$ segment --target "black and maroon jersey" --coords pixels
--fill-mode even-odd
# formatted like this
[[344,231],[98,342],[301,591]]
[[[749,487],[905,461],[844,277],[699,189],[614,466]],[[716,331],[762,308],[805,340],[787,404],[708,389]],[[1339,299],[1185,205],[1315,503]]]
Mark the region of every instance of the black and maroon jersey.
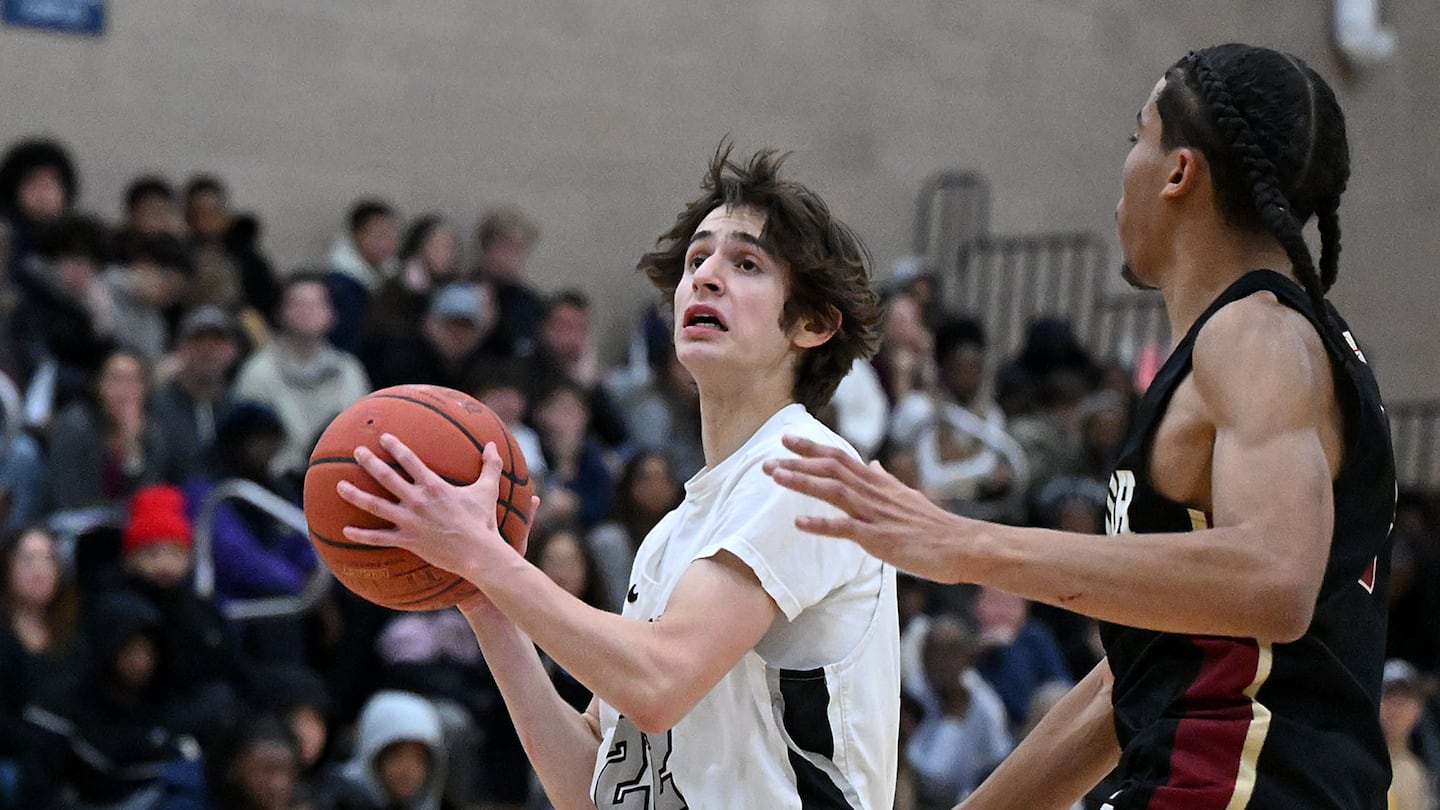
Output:
[[1106,805],[1117,810],[1239,810],[1243,808],[1385,810],[1390,763],[1378,719],[1385,637],[1389,536],[1394,513],[1395,473],[1388,426],[1375,379],[1342,319],[1329,311],[1344,340],[1323,328],[1302,288],[1274,271],[1256,270],[1240,278],[1213,302],[1176,347],[1147,390],[1110,482],[1106,532],[1169,533],[1209,527],[1208,514],[1164,498],[1149,485],[1148,450],[1172,396],[1192,368],[1193,341],[1209,318],[1222,307],[1264,289],[1314,323],[1332,360],[1334,382],[1345,420],[1344,464],[1333,484],[1335,518],[1326,571],[1310,627],[1301,639],[1290,643],[1270,643],[1247,638],[1182,635],[1109,624],[1102,625],[1102,638],[1115,679],[1112,698],[1122,757],[1118,770],[1123,786]]

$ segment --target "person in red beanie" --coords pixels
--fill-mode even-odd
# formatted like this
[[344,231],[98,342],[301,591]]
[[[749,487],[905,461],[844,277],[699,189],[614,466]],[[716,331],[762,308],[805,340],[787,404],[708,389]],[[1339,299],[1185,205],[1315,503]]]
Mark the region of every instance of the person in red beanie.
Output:
[[141,597],[163,617],[157,633],[156,687],[165,697],[169,728],[202,736],[215,724],[227,723],[240,708],[239,696],[248,685],[249,662],[243,654],[234,628],[213,599],[199,597],[193,587],[193,527],[187,516],[185,496],[180,488],[165,483],[141,487],[130,498],[128,520],[122,534],[122,567],[101,585],[102,592],[126,592]]

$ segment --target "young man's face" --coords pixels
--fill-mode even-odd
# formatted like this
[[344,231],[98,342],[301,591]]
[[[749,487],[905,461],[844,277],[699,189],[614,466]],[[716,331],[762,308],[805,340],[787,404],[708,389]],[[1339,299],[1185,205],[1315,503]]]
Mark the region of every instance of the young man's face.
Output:
[[375,765],[379,781],[392,801],[407,802],[418,796],[429,778],[430,760],[430,749],[422,743],[417,741],[400,741],[387,746],[377,755]]
[[1123,263],[1122,272],[1131,285],[1143,288],[1154,288],[1157,281],[1150,277],[1156,262],[1156,207],[1157,197],[1166,180],[1170,164],[1161,142],[1162,124],[1156,104],[1157,97],[1167,82],[1162,76],[1138,114],[1132,146],[1125,160],[1122,175],[1122,194],[1116,208],[1116,222]]
[[486,270],[500,280],[519,281],[524,278],[526,265],[533,248],[533,244],[524,233],[517,230],[506,230],[493,237],[482,249],[486,262]]
[[166,235],[178,233],[180,228],[179,217],[174,199],[160,194],[149,194],[138,199],[129,211],[128,224],[130,229],[138,233],[149,235]]
[[240,754],[232,767],[232,774],[235,781],[259,810],[284,810],[291,807],[297,780],[297,764],[294,750],[282,742],[275,740],[268,740],[257,743]]
[[35,169],[28,173],[21,182],[17,191],[17,201],[19,209],[26,217],[36,221],[51,221],[61,216],[67,206],[67,195],[60,171],[56,167],[43,166]]
[[285,330],[294,336],[307,339],[323,338],[333,326],[335,316],[328,291],[322,283],[307,280],[293,285],[285,292],[281,320]]
[[178,542],[158,542],[143,546],[128,553],[125,564],[141,578],[162,588],[173,587],[182,583],[190,573],[192,559],[192,553],[189,547]]
[[394,216],[378,215],[372,217],[354,233],[355,244],[362,257],[370,264],[377,267],[395,257],[398,251],[400,238],[398,222]]
[[683,272],[674,296],[674,331],[676,355],[704,389],[706,380],[771,379],[780,374],[792,376],[798,350],[824,342],[797,324],[787,331],[780,326],[788,289],[789,265],[760,246],[766,214],[750,206],[720,207],[711,212],[697,227],[685,256]]
[[212,242],[222,240],[230,226],[231,216],[226,199],[219,194],[209,191],[201,191],[192,195],[187,204],[186,219],[193,236],[202,241]]

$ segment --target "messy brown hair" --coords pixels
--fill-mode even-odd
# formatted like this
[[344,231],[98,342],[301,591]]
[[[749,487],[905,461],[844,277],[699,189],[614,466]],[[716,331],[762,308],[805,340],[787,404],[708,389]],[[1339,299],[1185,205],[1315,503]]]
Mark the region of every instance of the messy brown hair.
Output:
[[680,213],[672,227],[658,238],[655,250],[644,255],[637,264],[656,287],[672,298],[684,273],[684,260],[691,238],[705,217],[719,207],[751,207],[765,214],[765,225],[759,239],[764,250],[789,265],[787,296],[779,325],[786,331],[806,318],[825,328],[836,327],[836,333],[823,344],[805,351],[797,366],[793,398],[813,413],[826,406],[856,358],[870,356],[876,343],[881,312],[878,297],[870,285],[870,256],[856,232],[833,216],[823,199],[801,184],[780,178],[777,173],[786,156],[772,149],[760,150],[743,163],[731,158],[733,145],[723,141],[711,160],[702,184],[702,194]]

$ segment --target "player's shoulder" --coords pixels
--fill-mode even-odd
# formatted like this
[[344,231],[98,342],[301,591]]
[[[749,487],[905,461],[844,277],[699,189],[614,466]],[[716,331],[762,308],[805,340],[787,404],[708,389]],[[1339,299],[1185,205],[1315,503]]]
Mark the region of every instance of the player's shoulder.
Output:
[[859,454],[849,442],[799,404],[793,404],[783,409],[762,428],[754,446],[755,456],[759,460],[777,457],[787,457],[795,455],[783,446],[782,439],[787,435],[801,437],[823,445],[837,448],[854,457],[859,458]]
[[1195,337],[1194,362],[1197,372],[1223,372],[1255,378],[1260,374],[1274,373],[1288,375],[1298,372],[1309,375],[1321,371],[1327,356],[1324,344],[1315,326],[1306,315],[1278,300],[1272,293],[1262,291],[1223,306],[1204,323]]

